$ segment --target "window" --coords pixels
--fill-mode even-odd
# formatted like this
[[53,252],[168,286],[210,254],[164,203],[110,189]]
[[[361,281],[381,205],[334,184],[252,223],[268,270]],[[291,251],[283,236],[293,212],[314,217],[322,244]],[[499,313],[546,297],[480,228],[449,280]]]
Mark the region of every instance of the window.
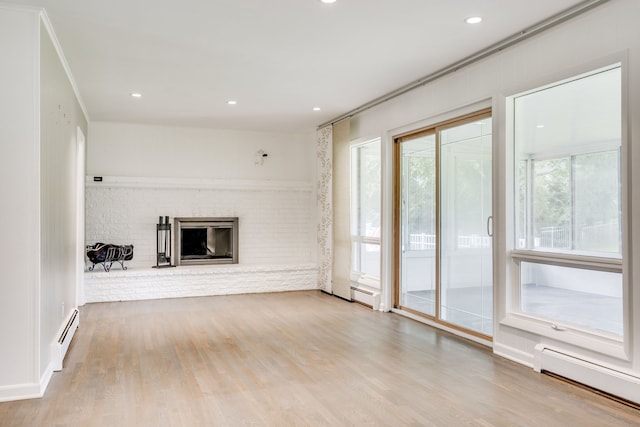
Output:
[[[527,220],[527,210],[523,209],[519,233],[518,248],[535,249],[550,251],[567,250],[619,257],[621,252],[620,209],[620,170],[618,149],[546,159],[532,159],[521,161],[519,186],[522,190],[521,199],[525,202],[520,206],[531,207],[530,220]],[[527,204],[527,190],[531,193]]]
[[512,97],[514,136],[515,205],[516,225],[513,258],[519,268],[519,306],[516,311],[562,324],[567,327],[622,337],[623,333],[623,285],[622,268],[623,246],[622,171],[621,162],[622,136],[621,67],[616,65],[559,83]]
[[381,172],[381,148],[380,139],[352,146],[351,151],[351,230],[352,252],[352,280],[371,286],[379,287],[380,269]]

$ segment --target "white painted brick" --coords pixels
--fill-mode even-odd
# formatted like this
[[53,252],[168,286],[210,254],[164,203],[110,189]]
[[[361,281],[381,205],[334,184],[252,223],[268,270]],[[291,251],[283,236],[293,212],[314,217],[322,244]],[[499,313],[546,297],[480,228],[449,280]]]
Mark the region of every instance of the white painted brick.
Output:
[[[99,242],[134,245],[134,259],[125,263],[129,270],[122,271],[117,263],[108,274],[98,264],[94,272],[85,272],[85,296],[87,302],[166,298],[317,289],[317,268],[314,249],[316,244],[315,207],[312,191],[296,189],[246,189],[236,190],[214,189],[123,187],[93,185],[86,188],[86,244]],[[159,216],[184,217],[192,216],[211,217],[238,217],[240,222],[239,239],[239,265],[185,266],[174,268],[154,269],[156,248],[156,224]]]
[[125,264],[133,268],[147,268],[155,264],[156,238],[155,226],[159,216],[200,216],[213,217],[238,216],[240,221],[239,244],[240,265],[272,265],[314,263],[313,255],[316,243],[315,202],[311,191],[289,190],[242,190],[170,188],[165,189],[147,188],[88,186],[86,192],[86,244],[99,242],[134,245],[134,259]]
[[301,264],[297,265],[261,266],[182,266],[174,268],[154,269],[130,269],[123,271],[115,267],[109,272],[97,271],[85,273],[85,294],[86,302],[102,302],[202,296],[268,292],[276,292],[317,289],[317,266],[313,264]]

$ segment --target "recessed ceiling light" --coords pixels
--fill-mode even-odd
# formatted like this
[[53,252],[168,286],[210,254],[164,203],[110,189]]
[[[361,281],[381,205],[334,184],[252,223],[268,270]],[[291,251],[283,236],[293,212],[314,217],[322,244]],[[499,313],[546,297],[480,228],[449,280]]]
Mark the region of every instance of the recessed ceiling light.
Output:
[[321,0],[322,3],[329,4],[334,3],[337,1],[335,0]]
[[227,103],[229,105],[236,105],[237,103],[237,101],[233,100],[228,100]]
[[546,125],[541,124],[539,124],[535,127],[539,129],[546,127],[544,126]]
[[478,16],[474,16],[476,17],[470,17],[465,19],[465,22],[469,24],[477,24],[481,22],[482,22],[482,18]]
[[319,111],[322,109],[319,107],[313,107],[313,111]]
[[131,97],[138,98],[139,98],[143,95],[140,93],[131,93]]

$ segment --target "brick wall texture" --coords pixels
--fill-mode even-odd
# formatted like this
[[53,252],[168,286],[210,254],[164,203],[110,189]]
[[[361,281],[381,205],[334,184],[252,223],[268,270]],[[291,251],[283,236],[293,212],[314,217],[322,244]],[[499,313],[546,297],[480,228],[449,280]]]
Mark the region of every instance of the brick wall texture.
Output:
[[[304,189],[235,189],[143,188],[94,185],[86,187],[86,244],[99,243],[134,244],[134,259],[125,263],[129,270],[123,272],[116,263],[110,273],[104,273],[101,266],[96,266],[95,271],[85,273],[85,294],[87,302],[207,295],[311,289],[317,289],[317,268],[314,252],[316,241],[315,206],[312,191]],[[239,217],[239,265],[184,266],[168,269],[150,269],[156,262],[156,225],[159,216],[180,217]]]

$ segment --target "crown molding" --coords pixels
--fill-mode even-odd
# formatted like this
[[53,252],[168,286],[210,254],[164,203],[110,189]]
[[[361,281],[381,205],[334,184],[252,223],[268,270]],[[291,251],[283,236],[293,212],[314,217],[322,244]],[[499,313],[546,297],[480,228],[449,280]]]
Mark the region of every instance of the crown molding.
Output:
[[89,115],[80,93],[75,79],[65,56],[61,45],[55,33],[54,29],[45,9],[41,8],[39,11],[40,18],[53,44],[71,86],[78,102],[88,124],[90,120]]

